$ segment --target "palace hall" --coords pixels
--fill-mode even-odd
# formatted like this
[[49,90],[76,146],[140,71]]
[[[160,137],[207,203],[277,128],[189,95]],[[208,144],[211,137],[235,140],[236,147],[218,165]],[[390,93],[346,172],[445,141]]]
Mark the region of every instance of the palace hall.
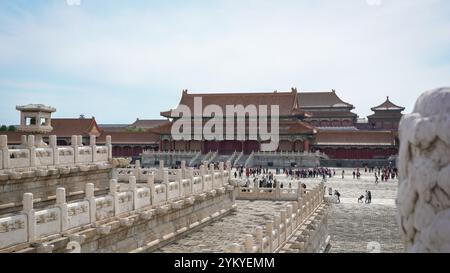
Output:
[[[279,105],[279,144],[277,152],[323,152],[331,159],[386,159],[398,153],[398,126],[404,107],[396,105],[388,98],[382,103],[371,108],[374,113],[366,118],[361,118],[354,112],[355,106],[340,98],[335,90],[327,92],[299,92],[293,87],[290,91],[257,92],[193,93],[183,89],[178,105],[185,105],[194,113],[194,98],[201,97],[203,106],[218,105],[224,112],[227,105],[257,106],[266,105],[269,109],[275,105]],[[58,134],[58,145],[71,145],[71,135],[81,135],[84,142],[88,143],[90,134],[98,137],[98,143],[104,143],[107,135],[112,135],[113,155],[139,158],[144,150],[165,151],[182,151],[207,153],[214,152],[224,155],[242,152],[247,155],[261,150],[261,144],[268,142],[258,139],[248,138],[249,123],[246,119],[246,136],[244,140],[230,140],[226,138],[215,140],[206,139],[174,140],[171,134],[173,124],[179,117],[174,114],[174,108],[161,112],[162,119],[138,119],[128,124],[101,124],[93,117],[88,118],[81,114],[78,118],[54,118],[50,121],[54,130],[48,134]],[[10,145],[20,145],[21,136],[26,133],[6,132]],[[201,116],[203,125],[212,117]],[[267,123],[270,132],[270,114]],[[44,141],[49,138],[44,134]]]

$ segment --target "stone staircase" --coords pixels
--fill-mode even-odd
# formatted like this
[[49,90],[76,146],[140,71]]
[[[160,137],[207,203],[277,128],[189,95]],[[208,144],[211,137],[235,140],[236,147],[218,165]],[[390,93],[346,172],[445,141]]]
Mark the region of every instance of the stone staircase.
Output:
[[204,162],[207,157],[211,156],[211,152],[210,152],[205,155],[201,153],[195,158],[195,161],[194,159],[190,162],[190,166],[200,165]]
[[237,167],[237,163],[243,155],[243,152],[239,152],[241,153],[237,153],[237,154],[234,161],[232,165],[233,167]]
[[254,162],[254,157],[255,153],[253,151],[248,157],[246,161],[245,162],[244,167],[252,167],[252,166]]
[[218,151],[215,151],[217,152],[212,153],[210,157],[207,161],[208,165],[213,162],[215,162],[213,161],[217,158],[218,154]]
[[232,155],[219,155],[213,160],[216,162],[225,162],[229,161]]
[[239,153],[236,151],[230,156],[230,158],[228,159],[232,165],[233,166],[235,160]]
[[195,164],[195,162],[197,162],[201,156],[202,154],[200,150],[194,157],[190,160],[188,165],[190,166],[194,166]]
[[246,155],[242,153],[235,162],[234,167],[237,167],[244,166],[246,162],[250,155]]

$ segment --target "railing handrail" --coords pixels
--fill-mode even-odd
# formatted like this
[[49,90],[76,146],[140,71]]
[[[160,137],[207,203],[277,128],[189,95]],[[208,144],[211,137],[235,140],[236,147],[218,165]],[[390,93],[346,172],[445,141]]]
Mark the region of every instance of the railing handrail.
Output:
[[[285,211],[281,211],[279,216],[276,216],[274,221],[267,222],[265,230],[261,227],[257,227],[256,231],[254,236],[249,234],[245,235],[245,241],[243,246],[233,243],[232,252],[241,252],[242,248],[246,252],[251,253],[276,252],[284,246],[295,233],[297,229],[301,227],[314,212],[322,203],[324,199],[325,188],[322,181],[320,185],[309,191],[296,201],[286,207]],[[253,245],[255,241],[257,245]]]
[[[40,220],[32,221],[24,221],[18,228],[25,229],[28,236],[17,238],[11,244],[0,239],[0,248],[4,248],[27,242],[33,242],[47,236],[60,233],[73,228],[109,219],[114,219],[119,215],[145,209],[160,208],[171,204],[175,204],[179,201],[186,202],[192,195],[207,193],[214,191],[213,197],[218,191],[223,193],[230,185],[229,177],[227,170],[216,171],[211,175],[205,175],[203,177],[195,177],[192,179],[183,179],[172,182],[166,181],[160,184],[155,184],[153,180],[149,179],[146,186],[138,188],[136,182],[136,176],[129,176],[129,187],[126,191],[120,192],[117,191],[118,182],[115,178],[110,180],[109,194],[98,196],[94,196],[94,184],[90,183],[86,184],[84,201],[70,202],[66,202],[66,190],[58,187],[56,195],[56,205],[40,210],[33,210],[33,194],[29,193],[25,193],[23,202],[24,208],[21,213],[17,213],[7,217],[0,218],[0,222],[6,223],[19,221],[25,217],[28,219],[37,219],[36,214],[44,214],[53,209],[60,209],[59,214],[61,215],[58,219],[62,224],[53,230],[45,231],[45,235],[38,236],[36,226],[47,223]],[[112,211],[112,216],[103,217],[96,213],[98,202],[107,202],[104,200],[109,200],[108,211]],[[73,213],[83,214],[83,221],[74,221],[71,227],[69,219],[73,214],[69,214],[67,207],[78,207]],[[83,206],[82,210],[78,210],[79,206]],[[39,230],[42,232],[42,225]],[[200,181],[201,184],[194,183]],[[103,209],[102,204],[99,209]],[[215,174],[222,174],[218,176]]]
[[89,145],[82,145],[82,136],[72,136],[71,140],[72,146],[57,146],[57,135],[49,135],[49,144],[41,143],[35,143],[36,139],[34,135],[22,136],[22,143],[20,148],[9,149],[8,144],[8,139],[7,135],[0,135],[0,152],[1,156],[0,163],[0,170],[7,170],[11,169],[44,166],[53,166],[70,164],[75,165],[79,163],[109,162],[112,158],[112,146],[111,137],[107,135],[105,146],[96,146],[96,136],[91,136]]

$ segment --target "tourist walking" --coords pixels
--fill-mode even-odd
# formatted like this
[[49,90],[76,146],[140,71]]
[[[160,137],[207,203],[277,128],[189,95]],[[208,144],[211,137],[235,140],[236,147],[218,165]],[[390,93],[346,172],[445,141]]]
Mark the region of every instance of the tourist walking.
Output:
[[341,193],[340,195],[339,191],[335,190],[335,195],[337,198],[337,202],[340,203],[340,199]]
[[346,171],[342,170],[342,179],[344,179],[344,176],[345,172]]
[[364,197],[366,196],[362,195],[358,198],[358,203],[364,203],[363,198],[364,200]]

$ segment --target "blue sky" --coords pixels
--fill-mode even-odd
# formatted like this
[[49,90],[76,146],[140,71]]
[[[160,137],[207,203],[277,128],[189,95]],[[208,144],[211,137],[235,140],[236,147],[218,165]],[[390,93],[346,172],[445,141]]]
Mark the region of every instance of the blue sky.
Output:
[[294,0],[256,0],[190,1],[186,0],[154,1],[82,0],[80,5],[68,5],[66,0],[0,0],[0,124],[17,124],[19,119],[15,106],[21,104],[40,103],[57,107],[56,117],[95,116],[99,123],[129,123],[138,118],[159,118],[159,112],[177,106],[183,88],[195,93],[214,92],[289,91],[294,85],[301,91],[328,91],[334,88],[343,99],[354,104],[359,115],[363,117],[371,113],[370,107],[380,104],[389,95],[394,102],[407,107],[407,112],[411,111],[417,97],[426,90],[450,85],[450,1],[446,0]]

